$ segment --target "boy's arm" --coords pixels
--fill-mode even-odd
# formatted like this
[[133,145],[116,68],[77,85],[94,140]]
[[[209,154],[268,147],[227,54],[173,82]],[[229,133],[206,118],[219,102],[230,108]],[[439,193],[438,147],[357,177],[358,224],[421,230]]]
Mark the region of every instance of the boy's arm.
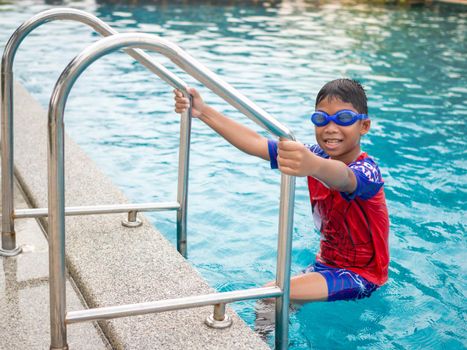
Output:
[[206,105],[198,119],[200,119],[223,137],[234,146],[246,153],[252,155],[259,157],[265,160],[269,160],[268,144],[267,139],[249,128],[223,115],[208,105]]
[[[186,90],[191,94],[193,98],[192,115],[200,119],[223,137],[234,146],[248,154],[257,156],[265,160],[270,160],[268,148],[268,143],[267,139],[249,128],[223,115],[208,105],[204,103],[199,93],[193,87]],[[188,99],[184,98],[180,91],[174,89],[175,97],[175,111],[179,113],[183,112],[189,107],[189,103]]]
[[355,174],[347,165],[340,161],[320,157],[314,154],[304,145],[297,142],[280,140],[278,147],[279,153],[277,159],[280,171],[286,174],[296,176],[311,176],[319,180],[324,183],[329,187],[338,191],[348,193],[353,193],[357,187],[357,180]]

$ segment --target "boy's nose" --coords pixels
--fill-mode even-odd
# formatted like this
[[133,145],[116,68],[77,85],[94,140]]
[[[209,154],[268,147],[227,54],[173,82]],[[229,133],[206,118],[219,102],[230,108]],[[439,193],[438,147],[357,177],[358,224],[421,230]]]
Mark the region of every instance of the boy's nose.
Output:
[[328,124],[324,126],[324,131],[327,132],[337,132],[338,130],[338,125],[332,121],[328,121],[330,122]]

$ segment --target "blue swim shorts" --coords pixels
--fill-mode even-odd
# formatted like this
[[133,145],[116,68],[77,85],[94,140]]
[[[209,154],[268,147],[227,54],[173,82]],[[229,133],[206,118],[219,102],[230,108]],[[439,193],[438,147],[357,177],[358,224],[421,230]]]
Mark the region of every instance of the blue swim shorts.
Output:
[[326,280],[328,288],[328,301],[349,300],[361,299],[370,296],[379,286],[371,282],[354,272],[344,269],[332,267],[317,262],[307,267],[303,273],[314,272],[320,273]]

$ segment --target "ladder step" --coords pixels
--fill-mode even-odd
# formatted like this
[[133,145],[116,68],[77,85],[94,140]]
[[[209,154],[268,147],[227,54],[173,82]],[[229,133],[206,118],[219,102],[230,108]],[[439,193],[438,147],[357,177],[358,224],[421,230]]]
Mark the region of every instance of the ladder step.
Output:
[[[101,205],[91,206],[65,207],[65,215],[69,216],[80,215],[104,214],[119,213],[123,213],[133,211],[143,212],[144,211],[153,211],[176,210],[180,209],[180,204],[177,202],[164,202],[160,203],[152,203],[130,204]],[[30,209],[16,209],[14,212],[14,219],[25,218],[29,218],[48,217],[48,208],[32,208]]]
[[189,308],[193,308],[205,306],[251,299],[276,298],[283,295],[282,291],[278,286],[272,287],[265,287],[234,291],[186,297],[149,302],[116,306],[98,308],[67,312],[66,316],[65,323],[69,324],[87,321],[111,319],[116,318],[162,312]]

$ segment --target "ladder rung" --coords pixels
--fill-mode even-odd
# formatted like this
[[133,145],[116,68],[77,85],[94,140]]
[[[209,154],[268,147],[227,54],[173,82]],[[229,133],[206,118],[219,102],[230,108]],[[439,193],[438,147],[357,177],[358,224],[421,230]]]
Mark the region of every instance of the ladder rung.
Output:
[[[123,213],[131,211],[153,211],[176,210],[180,209],[180,204],[177,202],[164,202],[160,203],[152,203],[130,204],[101,205],[93,206],[65,207],[65,215],[69,216],[78,215],[107,214],[116,213]],[[16,209],[14,212],[14,218],[18,219],[21,218],[27,218],[48,217],[48,208],[31,208],[29,209]]]
[[169,311],[213,305],[221,303],[228,303],[237,301],[250,299],[275,298],[284,295],[279,287],[275,286],[273,287],[265,287],[242,290],[186,297],[150,302],[98,308],[67,312],[65,322],[68,324],[87,321],[111,319],[116,318]]

